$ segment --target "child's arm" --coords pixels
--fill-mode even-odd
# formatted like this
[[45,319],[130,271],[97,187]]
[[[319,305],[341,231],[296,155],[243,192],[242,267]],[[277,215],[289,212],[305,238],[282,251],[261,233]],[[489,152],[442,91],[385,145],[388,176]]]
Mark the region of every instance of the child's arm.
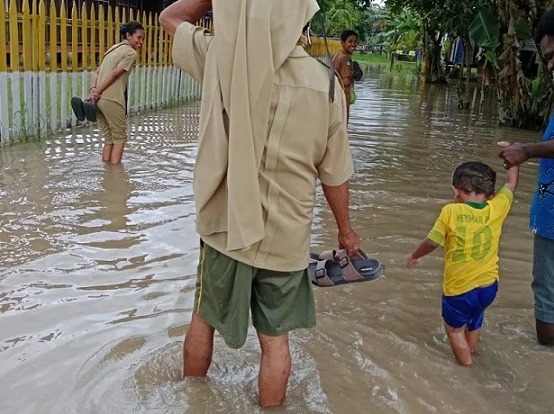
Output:
[[506,187],[512,191],[512,193],[515,193],[516,189],[517,189],[519,176],[519,169],[520,169],[519,165],[510,166],[507,170],[505,186]]
[[408,259],[407,264],[407,268],[412,269],[418,263],[420,258],[429,254],[433,252],[439,245],[428,238],[425,238],[414,251]]
[[[511,190],[513,194],[517,190],[519,175],[519,164],[513,165],[508,168],[507,167],[506,181],[504,186]],[[502,141],[497,144],[500,151],[509,146],[511,144],[505,141]],[[508,165],[505,161],[505,166]]]

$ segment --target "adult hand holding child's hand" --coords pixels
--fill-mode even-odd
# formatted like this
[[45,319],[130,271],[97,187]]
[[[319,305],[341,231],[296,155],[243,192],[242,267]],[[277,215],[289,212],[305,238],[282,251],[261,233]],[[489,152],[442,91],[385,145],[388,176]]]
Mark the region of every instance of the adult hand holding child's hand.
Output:
[[504,159],[504,168],[508,168],[515,165],[519,165],[524,162],[529,158],[525,149],[525,146],[519,143],[514,143],[512,144],[506,141],[501,141],[497,143],[499,150],[499,157]]

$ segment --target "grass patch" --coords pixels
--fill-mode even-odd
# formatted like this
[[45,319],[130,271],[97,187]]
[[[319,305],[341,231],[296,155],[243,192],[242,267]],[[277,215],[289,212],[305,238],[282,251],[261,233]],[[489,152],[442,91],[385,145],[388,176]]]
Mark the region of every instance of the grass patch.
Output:
[[379,54],[371,54],[365,53],[355,52],[353,56],[354,60],[368,64],[386,64],[390,63],[390,58],[387,53]]
[[422,67],[415,62],[398,61],[396,62],[395,62],[391,70],[391,71],[402,72],[410,72],[415,74],[419,74]]
[[353,54],[353,59],[361,63],[369,65],[374,65],[385,66],[388,68],[390,68],[392,72],[407,72],[417,74],[419,73],[420,67],[416,62],[400,61],[396,61],[393,65],[391,69],[390,67],[390,55],[386,53],[380,54],[370,54],[357,52]]

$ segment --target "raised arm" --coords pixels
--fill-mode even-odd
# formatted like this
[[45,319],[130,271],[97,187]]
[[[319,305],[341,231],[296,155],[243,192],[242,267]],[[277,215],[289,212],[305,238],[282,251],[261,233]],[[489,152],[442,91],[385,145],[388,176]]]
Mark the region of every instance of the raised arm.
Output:
[[179,0],[169,6],[160,13],[159,21],[164,30],[172,36],[174,36],[177,28],[181,23],[185,22],[194,23],[204,16],[212,7],[211,0]]
[[347,250],[348,255],[355,256],[360,248],[361,239],[351,226],[349,215],[349,188],[348,181],[338,186],[330,186],[322,184],[324,194],[335,218],[338,229],[338,233],[339,247]]
[[[500,156],[506,160],[504,165],[507,171],[505,186],[514,193],[517,189],[519,177],[519,164],[530,158],[527,153],[525,146],[518,144],[511,144],[505,141],[502,141],[497,144],[500,152]],[[552,148],[552,157],[554,157],[554,145]],[[540,145],[538,144],[525,144],[528,145]],[[545,143],[552,142],[549,141]],[[518,162],[519,160],[523,161]]]
[[516,190],[518,185],[519,175],[519,169],[520,169],[519,165],[513,165],[507,169],[505,187],[509,188],[512,192],[514,194]]

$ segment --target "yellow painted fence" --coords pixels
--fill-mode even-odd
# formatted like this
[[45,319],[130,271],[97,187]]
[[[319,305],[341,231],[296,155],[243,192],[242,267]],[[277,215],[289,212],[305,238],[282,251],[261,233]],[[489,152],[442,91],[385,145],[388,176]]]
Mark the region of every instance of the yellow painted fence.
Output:
[[[43,136],[77,124],[70,107],[71,96],[87,97],[93,71],[97,68],[104,53],[112,45],[120,41],[119,25],[130,20],[139,20],[146,29],[146,41],[129,81],[128,92],[128,109],[131,114],[151,109],[164,107],[200,97],[200,87],[188,76],[173,66],[171,55],[171,39],[159,26],[157,15],[143,13],[139,16],[136,10],[96,5],[88,8],[83,5],[79,16],[77,3],[73,1],[70,15],[66,15],[67,6],[63,0],[58,9],[53,1],[35,0],[22,2],[11,0],[6,9],[4,0],[0,0],[0,23],[4,22],[4,28],[0,30],[0,143],[28,136]],[[210,28],[208,22],[203,22],[205,27]]]
[[[0,0],[0,24],[4,22],[4,28],[0,30],[0,143],[8,142],[25,137],[39,137],[58,132],[78,123],[70,107],[71,96],[87,97],[93,74],[106,50],[114,44],[120,41],[119,26],[130,20],[139,20],[146,29],[146,39],[128,86],[128,109],[131,114],[173,105],[189,100],[201,98],[200,86],[174,66],[171,57],[171,38],[160,28],[157,14],[139,13],[135,10],[97,5],[77,7],[76,1],[71,2],[69,9],[65,0],[56,8],[56,2],[44,0],[19,1],[9,0],[7,9],[4,0]],[[326,52],[321,38],[313,37],[310,53],[322,58]],[[329,40],[329,48],[333,55],[340,47],[340,41]],[[202,21],[201,25],[211,30],[211,21]],[[72,10],[68,16],[66,10]]]
[[[326,51],[324,42],[322,37],[311,37],[311,46],[309,50],[310,54],[315,57],[322,58],[326,57]],[[328,47],[330,55],[332,56],[339,52],[341,48],[341,41],[336,39],[328,39]]]

